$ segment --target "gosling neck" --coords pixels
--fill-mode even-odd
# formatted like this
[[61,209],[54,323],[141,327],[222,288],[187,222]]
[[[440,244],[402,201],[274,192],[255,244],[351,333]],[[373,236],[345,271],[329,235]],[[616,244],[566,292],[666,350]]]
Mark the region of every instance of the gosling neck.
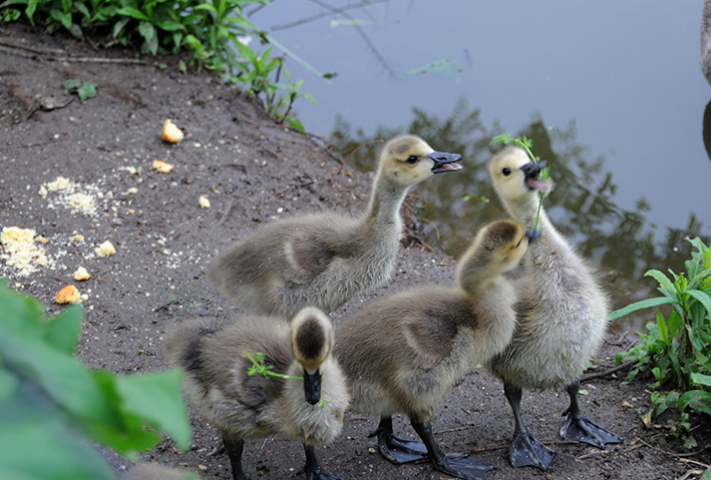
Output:
[[380,170],[375,179],[368,207],[365,216],[368,219],[373,220],[375,225],[385,226],[389,224],[397,224],[400,222],[399,211],[402,204],[409,189],[409,186],[403,186],[391,181]]
[[512,200],[502,199],[506,209],[513,218],[524,225],[528,228],[533,228],[536,223],[538,217],[538,228],[548,228],[550,225],[545,211],[542,207],[539,212],[540,195],[536,193],[531,193],[520,199]]

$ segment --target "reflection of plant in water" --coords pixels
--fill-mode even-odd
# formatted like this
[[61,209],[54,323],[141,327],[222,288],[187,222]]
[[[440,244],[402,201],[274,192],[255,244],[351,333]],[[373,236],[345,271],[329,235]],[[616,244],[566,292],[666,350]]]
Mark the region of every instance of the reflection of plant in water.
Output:
[[[591,157],[588,148],[577,143],[577,129],[574,121],[564,128],[548,128],[540,117],[536,115],[527,127],[514,136],[532,138],[537,154],[548,161],[557,189],[546,201],[546,210],[558,230],[572,240],[582,254],[609,269],[615,270],[629,277],[640,278],[647,269],[664,265],[674,268],[681,267],[690,252],[687,242],[681,242],[685,236],[701,236],[706,243],[710,240],[700,235],[702,226],[692,212],[685,228],[669,229],[665,241],[656,243],[653,229],[645,219],[650,206],[642,197],[633,210],[625,210],[616,205],[615,198],[617,190],[612,173],[604,168],[604,156]],[[486,162],[492,153],[490,141],[504,131],[496,121],[491,127],[484,126],[478,109],[471,109],[463,98],[456,105],[451,115],[441,118],[414,108],[414,117],[407,129],[378,127],[374,135],[368,137],[362,129],[354,130],[342,119],[338,120],[331,140],[345,157],[363,143],[372,144],[360,149],[353,157],[352,164],[361,169],[372,169],[378,145],[371,140],[388,138],[405,130],[422,137],[438,150],[459,152],[463,157],[463,170],[454,175],[421,184],[415,192],[421,197],[418,212],[420,217],[436,221],[437,228],[427,223],[421,224],[419,235],[427,242],[455,256],[466,248],[477,225],[502,216],[505,212],[496,200],[489,203],[469,200],[481,197],[496,198],[486,171]]]

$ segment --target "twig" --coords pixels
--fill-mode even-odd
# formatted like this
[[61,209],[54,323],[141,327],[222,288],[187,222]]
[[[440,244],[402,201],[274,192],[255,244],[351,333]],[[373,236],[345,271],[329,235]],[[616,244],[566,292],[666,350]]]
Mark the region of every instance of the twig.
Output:
[[706,469],[710,468],[709,467],[709,465],[705,464],[704,463],[688,459],[683,458],[679,458],[679,462],[680,461],[684,463],[688,463],[700,466],[705,468]]
[[[37,55],[41,55],[50,60],[61,62],[88,63],[109,63],[146,65],[150,62],[144,60],[121,58],[91,57],[74,57],[66,56],[66,53],[60,50],[56,51],[61,54],[61,56],[48,51],[21,46],[5,42],[0,42],[0,51],[4,51],[11,54],[14,54],[29,58],[33,58]],[[24,49],[35,54],[25,53]]]
[[222,217],[218,223],[218,226],[222,226],[225,222],[233,206],[234,202],[232,198],[230,198],[224,211]]
[[20,45],[15,44],[11,42],[7,42],[0,40],[0,45],[12,48],[24,50],[35,53],[43,55],[66,55],[65,51],[60,49],[56,49],[50,48],[46,49],[42,49]]
[[689,471],[681,477],[680,477],[676,480],[686,480],[692,475],[702,475],[704,472],[700,470],[691,470]]
[[580,383],[582,384],[598,378],[602,378],[617,372],[631,367],[638,363],[637,359],[624,362],[617,366],[602,372],[584,375],[580,379]]

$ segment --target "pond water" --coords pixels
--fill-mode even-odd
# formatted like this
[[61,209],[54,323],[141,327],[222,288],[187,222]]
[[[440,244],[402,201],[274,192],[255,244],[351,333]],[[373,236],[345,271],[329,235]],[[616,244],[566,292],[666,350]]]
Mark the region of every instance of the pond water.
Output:
[[[428,140],[435,149],[463,153],[465,171],[439,176],[417,187],[419,215],[433,222],[423,222],[422,241],[456,256],[464,249],[478,225],[502,214],[483,167],[492,151],[488,141],[502,131],[533,138],[533,153],[548,161],[557,187],[544,204],[557,227],[599,268],[640,287],[625,293],[622,305],[645,294],[652,285],[642,274],[650,268],[681,270],[689,250],[685,236],[711,237],[711,164],[702,139],[702,122],[711,91],[698,66],[701,0],[551,1],[506,0],[494,2],[384,0],[324,3],[320,0],[280,0],[253,13],[252,20],[320,72],[337,72],[337,76],[328,83],[292,59],[287,62],[293,79],[305,79],[303,90],[314,94],[318,107],[299,99],[294,108],[308,131],[328,137],[347,155],[366,141],[410,130]],[[362,169],[371,165],[375,147],[367,144],[350,162]]]

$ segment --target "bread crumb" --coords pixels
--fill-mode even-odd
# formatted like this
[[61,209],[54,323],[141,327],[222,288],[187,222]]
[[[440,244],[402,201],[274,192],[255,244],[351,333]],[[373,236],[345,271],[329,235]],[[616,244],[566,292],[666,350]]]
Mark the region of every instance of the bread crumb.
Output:
[[45,198],[46,197],[48,192],[45,186],[43,185],[42,185],[39,190],[38,193],[41,197]]
[[107,241],[103,242],[100,246],[95,249],[95,252],[98,257],[107,257],[115,254],[116,252],[115,248],[111,242],[107,240]]
[[26,276],[34,272],[38,266],[46,266],[48,263],[47,258],[42,248],[35,245],[34,238],[37,235],[35,229],[25,229],[14,226],[12,227],[4,227],[0,235],[0,241],[5,251],[1,258],[6,261],[7,265],[15,268],[18,271],[17,276]]
[[81,302],[81,296],[77,288],[72,285],[67,285],[60,290],[57,294],[55,298],[55,303],[60,304],[65,304],[70,303],[75,304]]
[[204,195],[203,195],[199,197],[199,201],[198,202],[200,207],[205,209],[210,208],[211,205],[209,199]]
[[170,120],[166,120],[163,126],[162,139],[167,142],[172,143],[178,143],[183,140],[184,136],[183,132]]
[[76,271],[74,272],[73,277],[76,281],[83,281],[88,279],[92,277],[91,276],[87,270],[83,267],[78,267]]
[[136,187],[132,187],[128,189],[127,193],[130,194],[135,194],[139,191],[138,190]]
[[153,164],[153,169],[160,173],[164,173],[165,174],[169,173],[174,169],[174,165],[168,163],[160,160],[154,160],[152,166]]

